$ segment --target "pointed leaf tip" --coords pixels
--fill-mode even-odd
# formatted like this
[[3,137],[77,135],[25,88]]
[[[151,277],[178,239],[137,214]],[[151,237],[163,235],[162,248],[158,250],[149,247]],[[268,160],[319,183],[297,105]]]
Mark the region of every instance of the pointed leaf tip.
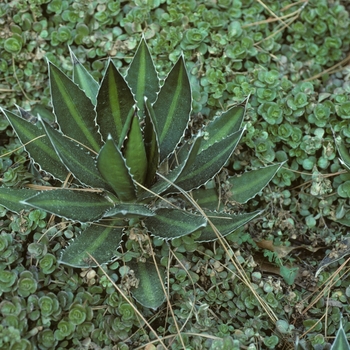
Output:
[[120,244],[123,233],[123,229],[116,227],[120,225],[120,222],[116,221],[111,221],[108,226],[100,225],[92,225],[88,227],[75,238],[73,242],[64,249],[60,258],[59,262],[69,266],[83,268],[95,267],[96,263],[91,258],[91,256],[101,265],[112,261]]
[[152,235],[165,239],[172,239],[186,235],[191,233],[202,227],[206,226],[207,222],[206,218],[200,215],[192,214],[183,210],[175,209],[171,209],[161,208],[156,211],[156,215],[151,217],[147,217],[144,221],[147,228]]
[[126,79],[132,91],[139,110],[139,116],[143,118],[144,112],[144,98],[147,97],[152,104],[156,100],[159,89],[159,81],[157,72],[146,41],[143,37],[139,44],[134,57],[131,63],[127,72]]
[[127,167],[125,159],[119,149],[116,145],[111,135],[109,135],[104,145],[101,149],[97,157],[97,167],[100,173],[103,178],[113,189],[119,200],[127,202],[136,199],[136,187],[134,183],[128,167]]
[[165,296],[162,285],[164,286],[165,282],[165,274],[163,266],[155,266],[153,262],[147,261],[144,263],[140,262],[136,262],[131,261],[127,265],[134,271],[135,277],[139,279],[139,283],[138,287],[131,290],[133,296],[140,304],[144,306],[155,310],[165,301]]
[[350,348],[350,346],[346,336],[346,334],[342,325],[342,317],[340,320],[339,328],[336,335],[334,342],[331,348],[331,350],[349,350]]
[[106,139],[107,135],[110,133],[117,144],[123,141],[123,129],[127,121],[128,116],[135,103],[133,96],[127,83],[111,59],[110,58],[98,92],[96,110],[97,114],[97,118],[96,120],[103,138]]
[[66,168],[62,163],[48,137],[42,137],[46,134],[40,125],[35,125],[13,113],[2,109],[2,111],[15,131],[18,137],[21,142],[33,161],[40,166],[40,169],[50,174],[57,179],[63,182],[67,176],[68,172]]
[[70,54],[73,67],[73,80],[80,88],[80,89],[84,91],[87,97],[89,97],[94,106],[96,105],[98,89],[99,89],[99,84],[81,63],[76,56],[70,46],[69,48]]
[[249,200],[254,197],[265,188],[268,184],[273,178],[284,163],[273,165],[243,173],[242,175],[238,176],[229,177],[228,181],[232,187],[231,190],[233,200],[239,203],[245,203]]
[[101,176],[97,169],[95,160],[87,150],[83,148],[75,142],[65,136],[59,131],[47,126],[45,122],[41,121],[42,126],[62,164],[70,171],[77,180],[84,185],[99,188],[108,188],[108,186]]
[[128,166],[130,173],[135,181],[136,182],[144,185],[147,173],[147,165],[148,167],[147,156],[143,136],[138,116],[134,114],[131,123],[127,138],[125,142],[123,153],[126,161],[126,165]]
[[171,154],[173,153],[176,147],[183,137],[185,130],[189,122],[192,102],[192,96],[190,83],[184,61],[181,56],[177,62],[169,73],[160,91],[157,99],[153,106],[155,118],[155,125],[158,135],[160,150],[160,160],[161,162]]
[[49,72],[52,104],[54,108],[54,112],[57,118],[57,121],[63,133],[69,136],[89,148],[98,151],[101,145],[101,138],[97,131],[96,122],[95,124],[96,113],[92,101],[80,87],[68,77],[57,67],[49,61]]

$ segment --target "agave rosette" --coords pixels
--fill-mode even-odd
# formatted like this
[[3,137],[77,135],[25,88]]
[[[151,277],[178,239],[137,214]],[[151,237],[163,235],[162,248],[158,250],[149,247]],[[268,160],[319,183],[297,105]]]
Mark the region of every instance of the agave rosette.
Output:
[[[17,213],[21,209],[38,208],[63,218],[83,223],[100,223],[88,226],[62,254],[61,262],[72,266],[85,267],[91,265],[90,254],[101,264],[112,260],[121,239],[125,222],[120,221],[134,217],[141,218],[151,234],[164,239],[172,239],[195,232],[200,232],[198,241],[208,241],[216,238],[206,216],[174,207],[164,208],[153,204],[161,196],[192,191],[199,204],[210,209],[212,203],[219,201],[215,190],[202,197],[203,186],[219,172],[231,156],[243,133],[242,123],[246,107],[239,105],[231,108],[212,120],[196,135],[189,139],[183,138],[190,119],[192,98],[190,84],[183,57],[180,57],[161,85],[146,42],[142,40],[125,76],[121,74],[110,58],[100,85],[89,73],[72,53],[73,79],[69,78],[53,64],[49,62],[49,68],[52,103],[56,127],[52,127],[38,115],[38,122],[34,124],[9,111],[3,111],[32,160],[42,170],[61,182],[62,186],[48,190],[36,190],[0,188],[0,204]],[[228,178],[238,190],[239,201],[244,202],[260,191],[273,177],[280,165],[274,165],[244,175],[238,178]],[[232,215],[214,211],[207,214],[223,235],[227,235],[257,216],[259,212]],[[71,175],[74,179],[70,186],[66,186],[66,181]]]

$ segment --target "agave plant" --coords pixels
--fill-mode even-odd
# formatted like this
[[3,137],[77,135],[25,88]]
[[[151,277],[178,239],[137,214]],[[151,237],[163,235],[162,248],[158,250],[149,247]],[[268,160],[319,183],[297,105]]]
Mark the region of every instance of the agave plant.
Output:
[[[94,79],[72,53],[73,79],[69,78],[52,63],[48,62],[54,119],[55,123],[48,124],[39,113],[35,124],[28,121],[22,116],[2,110],[34,163],[60,186],[40,189],[20,189],[0,188],[0,204],[10,210],[17,212],[24,209],[40,209],[69,220],[89,224],[62,253],[60,262],[75,267],[87,267],[93,265],[90,255],[101,265],[112,261],[120,244],[125,228],[141,220],[150,234],[168,240],[195,233],[197,241],[208,241],[216,239],[217,235],[208,223],[210,219],[224,237],[257,216],[260,212],[233,214],[215,211],[218,201],[218,193],[216,189],[206,190],[203,186],[219,172],[231,156],[244,131],[241,127],[246,107],[238,105],[222,113],[211,121],[198,133],[189,137],[184,136],[190,120],[192,98],[190,84],[183,57],[179,58],[161,85],[146,42],[142,39],[125,76],[121,74],[110,58],[100,85]],[[269,182],[279,168],[279,164],[246,173],[239,177],[228,177],[227,182],[232,188],[232,199],[242,203],[254,196]],[[181,195],[190,192],[204,211],[187,210],[172,206],[159,204],[163,197]],[[148,280],[154,275],[158,279],[155,267],[150,263],[132,263],[140,279],[140,288],[154,286],[156,282]],[[159,305],[159,298],[154,302],[154,289],[145,305],[155,307]]]

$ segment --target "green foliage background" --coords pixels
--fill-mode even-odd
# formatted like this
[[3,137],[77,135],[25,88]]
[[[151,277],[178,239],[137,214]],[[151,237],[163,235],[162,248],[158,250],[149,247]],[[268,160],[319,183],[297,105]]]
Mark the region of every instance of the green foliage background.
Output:
[[[262,195],[250,202],[251,210],[266,208],[266,215],[231,237],[232,247],[240,251],[242,262],[260,294],[269,302],[284,327],[272,324],[244,285],[234,281],[234,267],[227,263],[223,249],[212,244],[196,244],[190,237],[174,240],[170,245],[189,272],[173,260],[168,283],[177,321],[184,326],[184,333],[202,333],[210,336],[183,335],[184,342],[190,349],[215,348],[229,349],[233,346],[259,344],[260,348],[276,348],[286,342],[295,343],[295,334],[300,335],[312,327],[325,311],[325,297],[321,299],[303,321],[294,307],[309,293],[304,285],[291,287],[280,277],[259,275],[252,259],[260,253],[252,238],[261,238],[285,245],[304,244],[314,248],[327,247],[318,254],[301,255],[299,266],[305,266],[313,276],[324,255],[345,238],[349,219],[350,177],[339,162],[333,135],[348,142],[350,110],[350,69],[346,67],[327,71],[347,57],[349,50],[349,4],[345,1],[310,0],[306,2],[237,0],[197,1],[148,0],[132,1],[42,1],[4,1],[0,2],[0,106],[14,111],[15,104],[29,111],[39,104],[50,105],[46,57],[69,74],[71,70],[68,45],[97,79],[101,78],[107,56],[112,56],[121,71],[128,65],[143,32],[159,70],[167,72],[182,51],[187,63],[193,90],[193,126],[211,118],[215,112],[250,97],[246,117],[247,131],[226,170],[245,171],[275,162],[288,161]],[[37,210],[17,216],[0,207],[0,320],[0,346],[15,349],[87,348],[92,345],[110,349],[117,343],[120,349],[132,349],[149,341],[154,337],[146,328],[140,330],[139,319],[100,272],[84,272],[56,265],[62,247],[80,229],[67,224],[52,228],[44,235],[48,215]],[[20,145],[4,116],[0,116],[0,176],[2,185],[15,188],[28,183],[47,184],[34,169],[29,168],[26,154],[21,148],[8,155]],[[347,278],[342,278],[332,289],[327,324],[321,321],[304,338],[306,348],[323,349],[327,341],[324,335],[334,335],[339,324],[340,314],[348,312],[349,291]],[[154,317],[153,325],[160,334],[175,334],[174,319],[166,317],[166,310],[160,310]],[[142,255],[143,244],[129,239],[125,244],[125,259]],[[131,277],[116,263],[105,270],[118,282]],[[154,238],[153,243],[162,253],[166,267],[170,247]],[[342,263],[340,259],[319,275],[320,284]],[[182,348],[179,340],[173,338],[169,349]],[[228,337],[232,338],[215,342],[210,337]],[[189,275],[197,285],[193,289]],[[293,263],[299,256],[290,255]],[[345,333],[350,326],[344,321]]]

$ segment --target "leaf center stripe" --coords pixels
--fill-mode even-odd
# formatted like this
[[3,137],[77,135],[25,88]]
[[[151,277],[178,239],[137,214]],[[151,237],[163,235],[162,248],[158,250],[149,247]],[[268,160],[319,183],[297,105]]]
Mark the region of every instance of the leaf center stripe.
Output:
[[99,144],[96,141],[83,119],[83,115],[80,114],[78,108],[77,110],[77,105],[73,100],[70,93],[69,92],[63,82],[57,74],[55,81],[60,91],[61,91],[62,97],[65,101],[69,101],[69,103],[66,103],[66,107],[67,106],[70,113],[73,117],[72,121],[74,120],[87,139],[94,150],[98,151],[100,148]]
[[183,78],[183,68],[181,65],[181,70],[179,75],[178,78],[177,87],[173,95],[173,98],[171,102],[170,107],[168,111],[168,116],[171,116],[171,118],[167,117],[163,129],[159,138],[159,142],[161,143],[166,135],[167,135],[169,129],[174,123],[173,117],[177,108],[179,104],[179,98],[181,93],[181,89]]

